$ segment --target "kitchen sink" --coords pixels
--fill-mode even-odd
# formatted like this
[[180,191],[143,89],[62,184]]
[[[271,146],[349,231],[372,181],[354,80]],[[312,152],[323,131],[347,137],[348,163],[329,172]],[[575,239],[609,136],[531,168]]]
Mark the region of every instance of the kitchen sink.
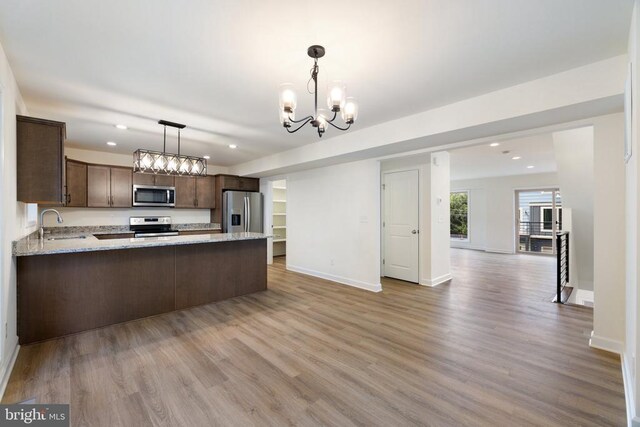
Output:
[[61,240],[65,240],[82,239],[86,239],[86,236],[82,235],[83,236],[65,236],[51,237],[47,237],[46,240],[50,241]]

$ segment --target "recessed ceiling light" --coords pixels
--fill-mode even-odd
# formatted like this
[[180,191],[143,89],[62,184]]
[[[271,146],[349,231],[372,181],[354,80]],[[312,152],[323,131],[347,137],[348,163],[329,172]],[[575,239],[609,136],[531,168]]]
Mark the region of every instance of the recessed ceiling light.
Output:
[[521,159],[521,156],[516,156],[512,157],[512,160],[517,160]]
[[122,130],[126,130],[129,128],[125,125],[121,124],[117,124],[114,126],[118,129]]
[[210,156],[208,155],[204,155],[203,158],[207,160],[211,159],[210,158]]
[[115,146],[117,145],[116,142],[110,141],[109,140],[106,144],[110,146]]
[[230,144],[228,147],[232,149],[236,149],[237,147],[237,145],[235,144]]
[[496,147],[500,145],[498,142],[493,142],[495,143],[491,143],[490,146],[491,147]]
[[528,164],[527,169],[531,169],[535,167],[533,165],[529,165]]

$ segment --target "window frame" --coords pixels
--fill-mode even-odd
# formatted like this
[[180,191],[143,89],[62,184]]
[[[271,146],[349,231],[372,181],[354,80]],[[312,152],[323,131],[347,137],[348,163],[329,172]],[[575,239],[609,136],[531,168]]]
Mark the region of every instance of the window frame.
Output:
[[[452,237],[451,234],[451,226],[450,229],[450,242],[460,242],[462,243],[470,241],[470,236],[469,219],[469,215],[470,209],[469,211],[470,190],[449,190],[449,207],[451,207],[451,194],[466,193],[467,207],[466,222],[467,230],[466,237],[462,238]],[[449,218],[451,222],[451,208],[450,211]]]

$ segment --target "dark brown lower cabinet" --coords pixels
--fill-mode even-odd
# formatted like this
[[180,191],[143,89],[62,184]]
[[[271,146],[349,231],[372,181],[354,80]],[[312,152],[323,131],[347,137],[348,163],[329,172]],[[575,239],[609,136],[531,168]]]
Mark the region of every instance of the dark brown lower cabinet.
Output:
[[17,257],[18,336],[20,344],[27,344],[201,304],[212,302],[267,289],[266,239],[173,246],[112,250]]

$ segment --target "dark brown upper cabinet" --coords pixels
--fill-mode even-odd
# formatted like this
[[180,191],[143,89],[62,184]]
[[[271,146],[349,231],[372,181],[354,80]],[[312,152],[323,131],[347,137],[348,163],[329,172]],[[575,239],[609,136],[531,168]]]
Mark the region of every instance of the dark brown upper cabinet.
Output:
[[161,175],[138,173],[133,173],[133,185],[139,185],[162,186],[171,187],[175,186],[174,177],[169,175]]
[[215,179],[213,176],[199,177],[187,177],[175,176],[175,187],[176,191],[175,200],[175,208],[192,208],[211,209],[215,207]]
[[17,115],[17,200],[27,203],[36,203],[46,205],[61,205],[65,202],[64,181],[64,153],[65,123]]
[[70,207],[87,207],[87,163],[75,161],[70,159],[66,159],[65,187],[66,189],[65,206]]
[[207,208],[211,209],[215,208],[215,178],[212,176],[207,176],[203,177],[196,177],[196,206],[199,208]]
[[87,206],[92,207],[122,207],[124,208],[132,206],[132,169],[121,167],[114,167],[98,165],[88,165],[87,170]]

